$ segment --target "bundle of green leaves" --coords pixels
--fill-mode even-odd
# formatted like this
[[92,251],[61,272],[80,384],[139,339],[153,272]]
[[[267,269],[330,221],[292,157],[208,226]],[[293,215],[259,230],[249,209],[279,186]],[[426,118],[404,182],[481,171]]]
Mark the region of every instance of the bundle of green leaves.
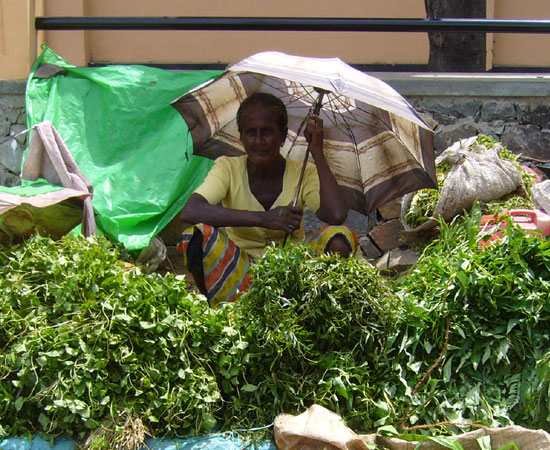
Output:
[[486,247],[479,242],[485,236],[479,233],[481,209],[476,205],[471,214],[448,225],[440,223],[441,236],[426,248],[421,260],[400,284],[400,294],[405,300],[408,318],[404,321],[411,344],[403,347],[410,364],[421,363],[420,371],[425,371],[433,348],[445,348],[444,333],[447,319],[450,325],[447,352],[427,383],[417,393],[414,403],[418,406],[411,416],[426,423],[445,421],[480,423],[492,426],[500,426],[515,423],[530,428],[548,428],[550,421],[550,390],[548,349],[550,344],[550,241],[528,235],[509,221],[503,238]]
[[[479,245],[480,208],[450,224],[440,223],[441,235],[426,248],[419,262],[402,280],[388,280],[362,260],[312,255],[307,247],[272,248],[252,268],[254,284],[236,303],[213,311],[202,297],[187,291],[184,279],[169,275],[146,274],[122,261],[120,249],[101,237],[95,240],[70,235],[56,242],[37,236],[0,253],[0,436],[41,432],[55,435],[64,433],[89,442],[88,448],[138,448],[145,434],[177,436],[270,425],[279,413],[300,413],[314,402],[340,414],[348,425],[357,432],[370,432],[388,424],[405,430],[408,426],[445,422],[472,423],[496,426],[514,423],[530,428],[549,427],[550,341],[550,243],[509,226],[501,240],[487,247]],[[452,427],[437,432],[455,432]]]
[[248,362],[232,384],[223,390],[230,414],[238,413],[240,426],[252,426],[259,423],[270,423],[278,413],[298,413],[315,403],[341,414],[352,428],[361,431],[372,430],[373,423],[386,413],[380,410],[378,400],[384,397],[384,386],[391,378],[392,371],[388,356],[389,340],[396,331],[396,319],[400,305],[392,290],[392,285],[367,263],[354,258],[342,259],[333,255],[312,256],[307,246],[295,245],[292,249],[272,248],[252,270],[254,282],[251,289],[244,294],[235,306],[236,321],[240,324],[241,333],[248,341]]
[[40,431],[55,435],[63,433],[83,439],[89,431],[102,427],[107,434],[127,423],[139,423],[144,432],[154,433],[189,434],[211,430],[216,424],[215,415],[221,407],[221,398],[215,375],[210,366],[215,350],[228,354],[238,338],[229,327],[223,312],[209,309],[204,301],[187,292],[184,282],[172,276],[145,275],[136,267],[128,268],[120,258],[119,249],[103,238],[88,240],[78,236],[68,236],[56,242],[35,236],[25,243],[0,252],[0,381],[0,434],[13,436]]

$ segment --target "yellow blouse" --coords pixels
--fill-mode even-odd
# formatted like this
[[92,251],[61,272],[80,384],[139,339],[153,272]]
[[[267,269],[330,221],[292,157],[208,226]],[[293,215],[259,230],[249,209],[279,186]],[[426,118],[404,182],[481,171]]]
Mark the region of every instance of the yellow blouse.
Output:
[[[222,206],[232,209],[254,211],[266,211],[251,191],[249,185],[247,167],[247,155],[237,157],[221,157],[216,159],[214,164],[201,185],[194,191],[204,197],[210,204],[215,205],[221,202]],[[255,259],[261,258],[266,246],[272,242],[282,242],[286,232],[258,227],[227,227],[226,230],[229,237],[242,249]],[[320,207],[319,180],[316,167],[308,162],[299,196],[297,206],[303,210],[306,205],[311,211],[316,212]],[[273,209],[279,206],[286,206],[291,205],[294,199],[302,165],[302,162],[286,159],[286,164],[282,191],[271,207]],[[303,220],[299,228],[292,235],[292,242],[304,240]]]

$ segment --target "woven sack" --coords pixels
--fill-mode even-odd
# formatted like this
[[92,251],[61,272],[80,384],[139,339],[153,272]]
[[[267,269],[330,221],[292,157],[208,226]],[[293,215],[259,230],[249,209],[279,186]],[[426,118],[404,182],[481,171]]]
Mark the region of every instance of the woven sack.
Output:
[[403,198],[400,219],[405,231],[410,232],[426,231],[436,226],[439,217],[448,222],[465,211],[469,211],[475,201],[488,202],[498,199],[514,191],[521,185],[522,177],[520,170],[513,162],[500,158],[499,153],[502,149],[501,144],[496,144],[490,149],[482,145],[473,147],[477,137],[475,136],[457,142],[443,152],[436,160],[436,167],[446,163],[452,166],[444,181],[432,218],[417,227],[412,227],[406,223],[405,217],[410,209],[415,193],[406,194]]

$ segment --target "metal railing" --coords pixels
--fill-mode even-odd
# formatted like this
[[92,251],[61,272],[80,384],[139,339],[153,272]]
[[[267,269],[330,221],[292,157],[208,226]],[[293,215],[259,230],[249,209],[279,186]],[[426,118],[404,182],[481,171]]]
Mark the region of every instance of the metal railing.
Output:
[[265,17],[35,17],[35,26],[36,30],[170,30],[193,31],[311,31],[354,32],[459,32],[500,33],[550,33],[550,19],[456,19],[452,18],[438,19],[362,18],[287,18]]

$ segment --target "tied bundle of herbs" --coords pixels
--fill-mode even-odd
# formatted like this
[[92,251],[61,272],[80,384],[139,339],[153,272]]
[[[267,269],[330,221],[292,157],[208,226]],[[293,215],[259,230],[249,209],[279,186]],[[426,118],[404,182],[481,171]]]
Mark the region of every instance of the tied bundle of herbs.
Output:
[[314,403],[339,413],[354,430],[361,431],[372,430],[375,422],[386,414],[385,408],[380,408],[379,400],[384,398],[385,385],[392,380],[394,374],[388,356],[391,339],[398,325],[396,319],[400,305],[389,283],[370,265],[354,258],[342,259],[333,255],[312,256],[307,246],[296,245],[291,249],[272,248],[252,269],[254,283],[235,306],[236,319],[241,325],[241,331],[248,341],[249,364],[238,375],[232,388],[224,393],[229,411],[239,413],[242,427],[262,423],[269,423],[281,412],[297,414]]
[[[504,237],[487,248],[478,243],[484,236],[479,233],[480,207],[475,205],[471,214],[448,225],[440,223],[441,236],[426,249],[420,261],[400,283],[400,296],[404,297],[408,316],[404,321],[410,344],[402,347],[411,364],[421,364],[421,372],[426,372],[428,360],[435,361],[434,348],[446,350],[430,378],[417,393],[415,410],[408,415],[412,422],[434,423],[444,421],[502,426],[514,423],[530,428],[548,428],[550,421],[550,390],[548,349],[550,341],[550,241],[527,235],[510,221]],[[443,331],[448,328],[447,341]]]
[[0,378],[0,435],[16,436],[28,433],[45,432],[51,435],[66,434],[82,441],[94,429],[89,444],[95,448],[114,448],[115,443],[126,448],[138,448],[147,434],[193,434],[211,430],[216,424],[215,416],[222,404],[216,378],[210,366],[217,352],[230,353],[238,338],[220,311],[209,309],[204,301],[187,292],[184,283],[173,276],[145,275],[136,267],[129,268],[121,259],[119,249],[103,238],[89,239],[68,236],[56,242],[36,236],[22,244],[0,252]]

